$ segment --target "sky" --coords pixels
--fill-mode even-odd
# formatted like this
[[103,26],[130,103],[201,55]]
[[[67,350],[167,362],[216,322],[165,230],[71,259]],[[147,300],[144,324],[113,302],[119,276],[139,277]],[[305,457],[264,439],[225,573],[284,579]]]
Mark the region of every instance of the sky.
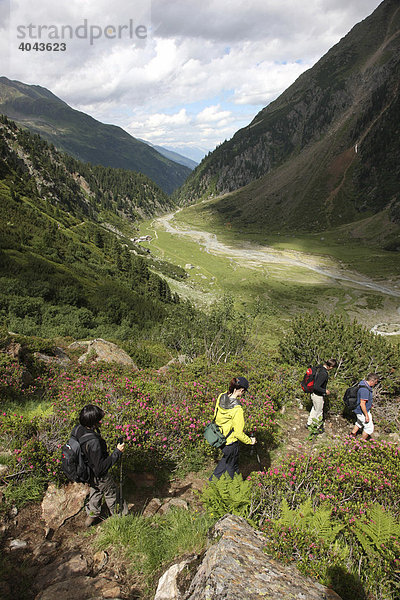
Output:
[[2,58],[2,75],[25,83],[43,86],[73,107],[103,122],[118,125],[134,136],[158,145],[175,148],[187,155],[199,148],[205,153],[214,148],[250,122],[259,111],[282,93],[303,72],[311,67],[357,23],[367,17],[380,4],[379,0],[137,0],[131,2],[112,0],[0,0],[0,54]]

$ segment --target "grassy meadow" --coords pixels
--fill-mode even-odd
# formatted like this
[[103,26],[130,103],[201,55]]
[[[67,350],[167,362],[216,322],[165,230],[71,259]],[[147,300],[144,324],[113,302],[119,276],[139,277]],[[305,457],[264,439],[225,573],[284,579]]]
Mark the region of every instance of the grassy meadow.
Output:
[[[349,236],[349,230],[345,226],[321,234],[291,235],[274,233],[268,236],[246,230],[234,231],[228,223],[221,223],[209,208],[209,203],[201,203],[182,210],[175,214],[172,224],[179,228],[213,232],[221,243],[229,247],[230,252],[220,248],[208,252],[203,243],[196,238],[169,233],[158,220],[143,222],[140,232],[152,235],[152,241],[146,244],[153,254],[180,266],[193,265],[187,270],[189,277],[183,282],[168,281],[173,290],[197,303],[210,306],[219,296],[228,293],[234,298],[237,308],[258,317],[258,332],[270,345],[274,345],[292,317],[299,312],[311,310],[321,310],[327,314],[336,313],[346,315],[370,328],[379,323],[400,323],[400,262],[398,253],[364,245]],[[251,251],[268,245],[276,255],[286,257],[292,264],[284,264],[274,261],[240,258],[240,249]],[[363,281],[371,281],[380,286],[388,288],[399,296],[387,294],[354,283],[326,276],[323,271],[329,271]],[[397,341],[400,337],[394,336],[387,339]],[[308,267],[295,262],[307,263]]]

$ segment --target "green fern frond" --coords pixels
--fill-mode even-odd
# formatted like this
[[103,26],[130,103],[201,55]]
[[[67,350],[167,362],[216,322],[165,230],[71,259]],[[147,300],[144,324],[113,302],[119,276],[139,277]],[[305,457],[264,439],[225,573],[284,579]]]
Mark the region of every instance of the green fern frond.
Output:
[[226,472],[218,479],[214,478],[204,489],[201,496],[204,504],[209,512],[216,516],[221,516],[228,513],[246,517],[249,513],[251,493],[251,485],[249,481],[244,480],[240,474],[235,474],[233,480]]
[[310,530],[320,538],[329,543],[333,542],[339,533],[345,527],[337,523],[333,523],[331,519],[331,510],[320,506],[314,513],[310,497],[295,510],[290,509],[286,499],[283,499],[281,503],[281,515],[278,522],[289,527],[297,527],[304,530]]
[[400,525],[392,514],[386,510],[379,504],[374,504],[369,514],[370,521],[356,521],[355,526],[355,533],[367,555],[372,552],[374,546],[380,552],[382,549],[382,545],[388,543],[393,536],[400,536]]
[[320,538],[329,543],[333,542],[339,533],[345,526],[338,523],[334,524],[331,519],[331,510],[323,507],[319,507],[313,516],[310,520],[309,525],[311,530]]
[[373,546],[367,536],[362,532],[361,528],[357,527],[356,526],[355,533],[355,534],[362,547],[364,551],[368,556],[373,556],[374,552]]
[[281,514],[280,518],[278,522],[286,526],[291,527],[296,526],[302,528],[307,528],[310,517],[313,515],[312,504],[311,499],[308,499],[304,502],[295,510],[290,509],[287,501],[284,498],[281,503]]

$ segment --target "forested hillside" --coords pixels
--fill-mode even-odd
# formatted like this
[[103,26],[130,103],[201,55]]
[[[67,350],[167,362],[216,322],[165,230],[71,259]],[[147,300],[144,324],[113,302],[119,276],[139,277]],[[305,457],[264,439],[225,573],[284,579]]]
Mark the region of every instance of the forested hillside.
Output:
[[31,334],[84,336],[96,331],[106,333],[117,335],[119,327],[150,326],[164,318],[167,306],[178,301],[162,278],[150,271],[139,247],[131,242],[140,215],[151,215],[171,207],[168,197],[144,175],[81,163],[57,151],[38,136],[18,128],[14,123],[2,118],[0,129],[0,197],[1,260],[0,267],[0,315],[12,329]]
[[16,81],[12,81],[4,77],[0,77],[0,111],[33,133],[37,133],[61,150],[80,160],[109,167],[127,169],[147,175],[168,194],[182,184],[190,172],[189,168],[162,155],[154,148],[130,135],[120,127],[104,124],[83,113],[73,109],[48,90],[40,86],[32,86]]

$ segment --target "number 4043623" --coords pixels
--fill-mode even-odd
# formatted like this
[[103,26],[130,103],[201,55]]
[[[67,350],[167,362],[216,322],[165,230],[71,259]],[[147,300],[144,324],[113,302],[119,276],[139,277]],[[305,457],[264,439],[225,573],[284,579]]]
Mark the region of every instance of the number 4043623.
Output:
[[34,43],[26,42],[22,42],[17,48],[22,51],[51,52],[64,52],[67,48],[66,43],[53,43],[47,42],[49,43],[39,42]]

